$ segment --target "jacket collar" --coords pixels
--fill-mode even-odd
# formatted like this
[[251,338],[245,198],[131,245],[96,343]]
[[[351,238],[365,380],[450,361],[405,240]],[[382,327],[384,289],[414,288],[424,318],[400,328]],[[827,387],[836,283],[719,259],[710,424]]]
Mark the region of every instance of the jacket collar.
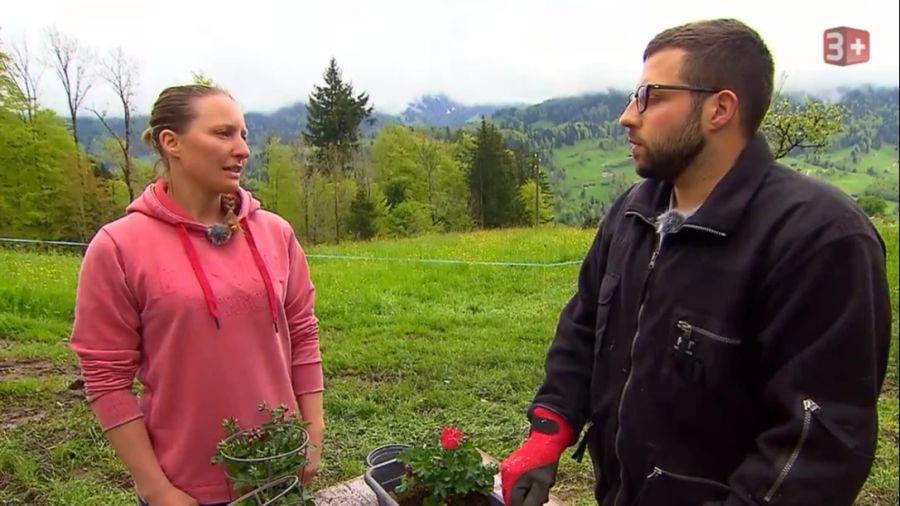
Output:
[[[774,160],[772,153],[763,135],[758,133],[747,145],[737,159],[732,167],[714,188],[701,207],[689,218],[685,221],[685,226],[707,230],[721,236],[726,236],[735,228],[752,198],[756,193]],[[635,186],[624,213],[638,213],[645,221],[652,222],[668,208],[672,187],[670,182],[647,179]]]

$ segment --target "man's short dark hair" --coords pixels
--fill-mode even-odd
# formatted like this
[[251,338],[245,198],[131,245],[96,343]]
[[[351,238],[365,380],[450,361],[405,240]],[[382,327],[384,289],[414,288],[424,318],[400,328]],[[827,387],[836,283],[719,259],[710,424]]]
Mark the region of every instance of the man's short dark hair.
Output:
[[683,49],[686,53],[680,77],[687,85],[732,90],[738,97],[743,129],[748,137],[752,137],[757,131],[769,108],[773,91],[774,65],[770,51],[757,32],[738,20],[732,19],[715,19],[688,23],[667,29],[655,36],[649,43],[644,53],[644,60],[660,51],[668,49]]

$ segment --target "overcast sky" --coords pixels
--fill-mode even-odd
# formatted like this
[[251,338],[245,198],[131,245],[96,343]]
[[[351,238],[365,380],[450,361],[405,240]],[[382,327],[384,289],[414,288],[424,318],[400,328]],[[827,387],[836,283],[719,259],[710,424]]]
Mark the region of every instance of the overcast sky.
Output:
[[[139,65],[138,111],[146,112],[163,86],[190,80],[191,70],[201,70],[231,91],[247,111],[269,111],[307,98],[314,84],[318,83],[331,55],[336,57],[346,79],[369,94],[378,110],[394,113],[422,94],[443,93],[464,103],[537,101],[615,87],[630,90],[640,73],[642,50],[655,33],[672,25],[691,20],[723,16],[737,17],[760,31],[776,58],[776,74],[788,73],[786,89],[832,88],[838,85],[866,82],[897,86],[900,37],[897,0],[808,1],[800,0],[707,1],[703,0],[544,0],[421,0],[417,1],[263,0],[236,3],[189,0],[30,0],[4,3],[0,31],[5,49],[27,37],[32,53],[42,50],[45,28],[54,26],[103,54],[120,45]],[[822,58],[823,30],[844,25],[871,32],[871,61],[848,67],[827,66]],[[61,111],[65,103],[60,83],[50,70],[42,79],[40,102]],[[107,86],[97,81],[85,104],[116,111]]]

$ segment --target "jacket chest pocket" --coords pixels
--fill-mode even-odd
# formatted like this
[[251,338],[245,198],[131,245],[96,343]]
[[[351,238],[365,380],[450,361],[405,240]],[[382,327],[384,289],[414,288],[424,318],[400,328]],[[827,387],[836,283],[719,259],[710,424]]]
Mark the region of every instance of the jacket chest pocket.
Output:
[[613,300],[620,281],[620,275],[615,273],[606,273],[603,278],[600,287],[598,297],[595,324],[595,337],[594,352],[595,358],[602,354],[609,315]]
[[696,313],[676,310],[670,328],[668,343],[667,357],[663,371],[664,378],[674,374],[688,383],[712,389],[726,388],[733,385],[732,379],[741,376],[744,365],[746,352],[744,343],[733,328],[711,318],[706,318]]

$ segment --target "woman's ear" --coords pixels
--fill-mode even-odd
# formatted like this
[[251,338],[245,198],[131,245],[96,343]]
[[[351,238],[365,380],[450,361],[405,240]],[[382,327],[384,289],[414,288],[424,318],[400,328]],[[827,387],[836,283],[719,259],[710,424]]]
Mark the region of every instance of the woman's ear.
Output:
[[160,148],[164,154],[177,158],[180,154],[180,142],[178,134],[169,129],[163,129],[159,135],[159,144]]
[[708,103],[709,117],[709,125],[711,130],[716,131],[726,127],[733,122],[737,121],[739,113],[739,103],[738,98],[735,93],[730,90],[724,90],[714,95]]

